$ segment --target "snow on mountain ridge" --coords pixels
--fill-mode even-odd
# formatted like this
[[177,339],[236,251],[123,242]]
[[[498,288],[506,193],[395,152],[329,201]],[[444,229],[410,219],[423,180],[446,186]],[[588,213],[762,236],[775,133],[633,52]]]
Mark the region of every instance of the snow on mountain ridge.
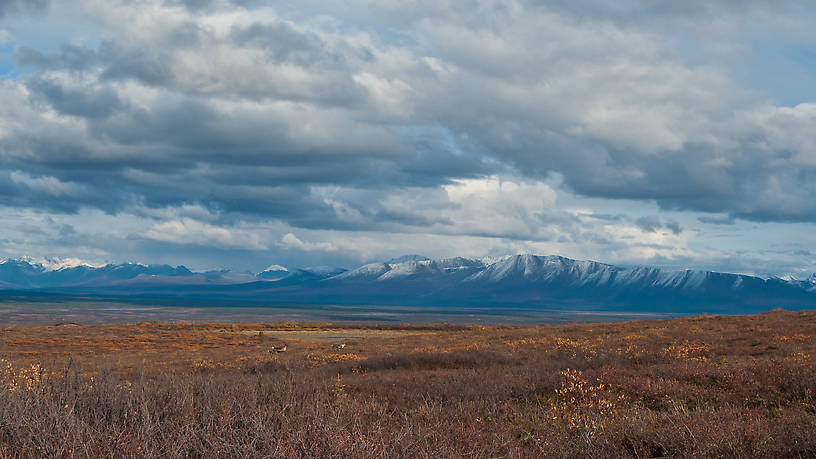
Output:
[[70,269],[79,267],[100,268],[107,266],[107,264],[99,264],[90,262],[74,257],[63,258],[59,257],[37,258],[27,256],[23,256],[15,259],[8,258],[0,262],[1,265],[11,261],[22,262],[26,263],[32,267],[41,267],[44,272],[58,271],[65,269]]
[[341,273],[335,276],[330,277],[329,279],[334,280],[366,279],[377,278],[391,269],[387,263],[372,263],[371,264],[367,264],[355,269]]
[[452,257],[454,258],[431,259],[413,259],[394,263],[390,262],[368,264],[329,278],[333,280],[368,279],[373,279],[377,281],[386,281],[418,275],[440,275],[465,269],[473,269],[484,268],[485,264],[478,259],[470,259],[462,257]]
[[516,281],[549,283],[558,281],[574,286],[608,286],[615,285],[624,286],[644,283],[653,287],[698,289],[702,287],[710,275],[708,271],[683,270],[671,271],[648,267],[624,268],[589,260],[575,260],[556,255],[544,256],[525,254],[498,257],[488,257],[472,259],[461,257],[422,260],[422,259],[409,260],[396,263],[372,263],[330,278],[336,280],[365,280],[386,281],[415,276],[439,276],[449,273],[470,269],[476,271],[463,280],[471,282],[481,281],[494,283],[505,281]]
[[558,256],[540,256],[524,254],[502,258],[487,265],[484,270],[474,274],[467,279],[471,281],[480,281],[496,282],[511,279],[530,281],[548,281],[560,276],[568,275],[574,278],[575,283],[581,284],[594,280],[600,280],[608,278],[609,274],[603,271],[615,267],[592,261],[580,261]]
[[700,289],[711,274],[707,271],[683,270],[671,271],[648,267],[624,268],[589,260],[575,260],[559,256],[542,256],[522,254],[503,258],[487,265],[485,269],[470,276],[465,280],[474,281],[498,282],[512,280],[530,282],[553,282],[559,280],[573,286],[610,286],[614,284],[624,286],[645,283],[654,287]]
[[285,279],[287,288],[298,285],[310,288],[334,283],[330,288],[340,288],[338,283],[350,281],[349,288],[381,289],[385,291],[394,288],[396,292],[409,291],[423,285],[435,291],[460,289],[463,296],[476,289],[492,289],[514,291],[535,291],[537,296],[567,288],[573,291],[626,292],[648,291],[665,293],[672,290],[681,290],[701,292],[748,291],[766,283],[768,289],[793,288],[816,293],[816,273],[811,274],[806,280],[775,277],[765,279],[755,276],[696,270],[668,270],[652,267],[621,267],[588,260],[577,260],[555,255],[544,256],[525,254],[497,257],[468,258],[460,257],[429,259],[415,255],[400,257],[403,261],[372,263],[347,271],[324,267],[293,270],[274,264],[254,277],[221,271],[215,272],[194,273],[181,266],[133,264],[94,265],[75,258],[38,260],[31,258],[0,261],[3,285],[31,288],[48,288],[77,285],[106,285],[132,283],[197,283],[227,284],[263,280],[271,282],[263,288],[276,288],[270,283]]
[[382,281],[401,277],[405,277],[422,273],[431,273],[439,271],[433,266],[431,266],[431,260],[416,260],[414,261],[409,261],[393,264],[387,264],[389,269],[378,277],[377,280]]
[[816,284],[816,271],[803,279],[793,274],[788,274],[781,276],[771,276],[770,279],[778,279],[790,283],[797,283]]

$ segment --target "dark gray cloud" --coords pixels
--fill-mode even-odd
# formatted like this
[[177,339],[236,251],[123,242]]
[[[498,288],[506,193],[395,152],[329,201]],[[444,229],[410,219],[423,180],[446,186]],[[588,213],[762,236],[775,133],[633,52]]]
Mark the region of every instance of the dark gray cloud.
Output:
[[233,27],[231,34],[231,39],[236,46],[243,48],[250,47],[259,48],[265,51],[273,62],[289,62],[302,66],[310,66],[315,64],[322,56],[325,44],[316,34],[304,33],[297,30],[290,24],[283,22],[279,22],[271,24],[255,24],[244,27]]
[[100,80],[134,80],[150,86],[159,86],[172,83],[173,74],[168,61],[173,57],[160,51],[153,54],[146,50],[138,49],[121,49],[111,44],[104,54],[108,59]]
[[699,222],[721,225],[734,225],[737,221],[731,216],[703,216],[698,218]]
[[623,214],[612,215],[600,214],[591,214],[590,218],[605,222],[630,223],[647,233],[656,233],[663,230],[667,230],[674,235],[680,235],[683,231],[683,226],[676,220],[669,218],[662,218],[656,215],[644,216],[633,219]]
[[636,220],[636,225],[642,229],[647,232],[655,232],[663,227],[663,225],[659,217],[655,216],[648,216],[646,217],[641,217]]
[[109,87],[86,87],[66,88],[57,82],[35,77],[26,82],[27,88],[41,98],[43,102],[49,104],[60,113],[83,118],[92,119],[105,118],[122,109],[124,105],[119,98],[117,92]]
[[17,48],[13,57],[14,61],[18,66],[39,71],[70,70],[68,71],[80,72],[91,68],[99,63],[99,58],[98,54],[95,50],[80,46],[64,43],[62,43],[58,53],[44,53],[26,45],[22,45]]
[[683,229],[680,224],[676,221],[672,220],[667,220],[665,223],[665,228],[666,228],[676,235],[680,234],[683,230]]

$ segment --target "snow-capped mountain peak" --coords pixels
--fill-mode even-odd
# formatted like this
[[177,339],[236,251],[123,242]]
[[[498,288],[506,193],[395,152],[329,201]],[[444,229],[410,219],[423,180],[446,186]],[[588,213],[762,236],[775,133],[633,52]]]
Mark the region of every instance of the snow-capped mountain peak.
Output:
[[277,264],[274,264],[269,266],[261,272],[289,272],[289,268],[288,270],[287,268]]
[[25,263],[35,268],[42,268],[43,271],[47,272],[80,267],[97,268],[102,268],[108,264],[102,263],[94,263],[73,257],[64,258],[58,257],[36,258],[28,256],[24,256],[14,259],[7,259],[0,261],[0,265],[9,262],[18,262]]
[[272,264],[264,270],[255,276],[259,279],[270,281],[275,281],[280,280],[289,276],[291,272],[287,268],[277,264]]

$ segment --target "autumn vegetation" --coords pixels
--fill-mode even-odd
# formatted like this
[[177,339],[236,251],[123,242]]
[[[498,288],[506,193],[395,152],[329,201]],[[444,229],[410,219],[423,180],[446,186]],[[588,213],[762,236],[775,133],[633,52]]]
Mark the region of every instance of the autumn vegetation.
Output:
[[[666,457],[816,457],[816,312],[775,311],[755,316],[704,316],[695,318],[556,326],[367,326],[279,323],[233,324],[148,323],[102,326],[15,327],[0,330],[0,457]],[[287,352],[275,352],[285,343]]]

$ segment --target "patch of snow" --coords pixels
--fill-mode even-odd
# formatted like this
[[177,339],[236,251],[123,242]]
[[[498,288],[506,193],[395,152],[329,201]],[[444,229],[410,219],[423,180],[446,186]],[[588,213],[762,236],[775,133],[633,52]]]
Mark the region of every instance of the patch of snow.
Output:
[[737,289],[741,287],[743,283],[743,277],[742,275],[738,275],[737,278],[734,283],[733,286],[734,289]]

